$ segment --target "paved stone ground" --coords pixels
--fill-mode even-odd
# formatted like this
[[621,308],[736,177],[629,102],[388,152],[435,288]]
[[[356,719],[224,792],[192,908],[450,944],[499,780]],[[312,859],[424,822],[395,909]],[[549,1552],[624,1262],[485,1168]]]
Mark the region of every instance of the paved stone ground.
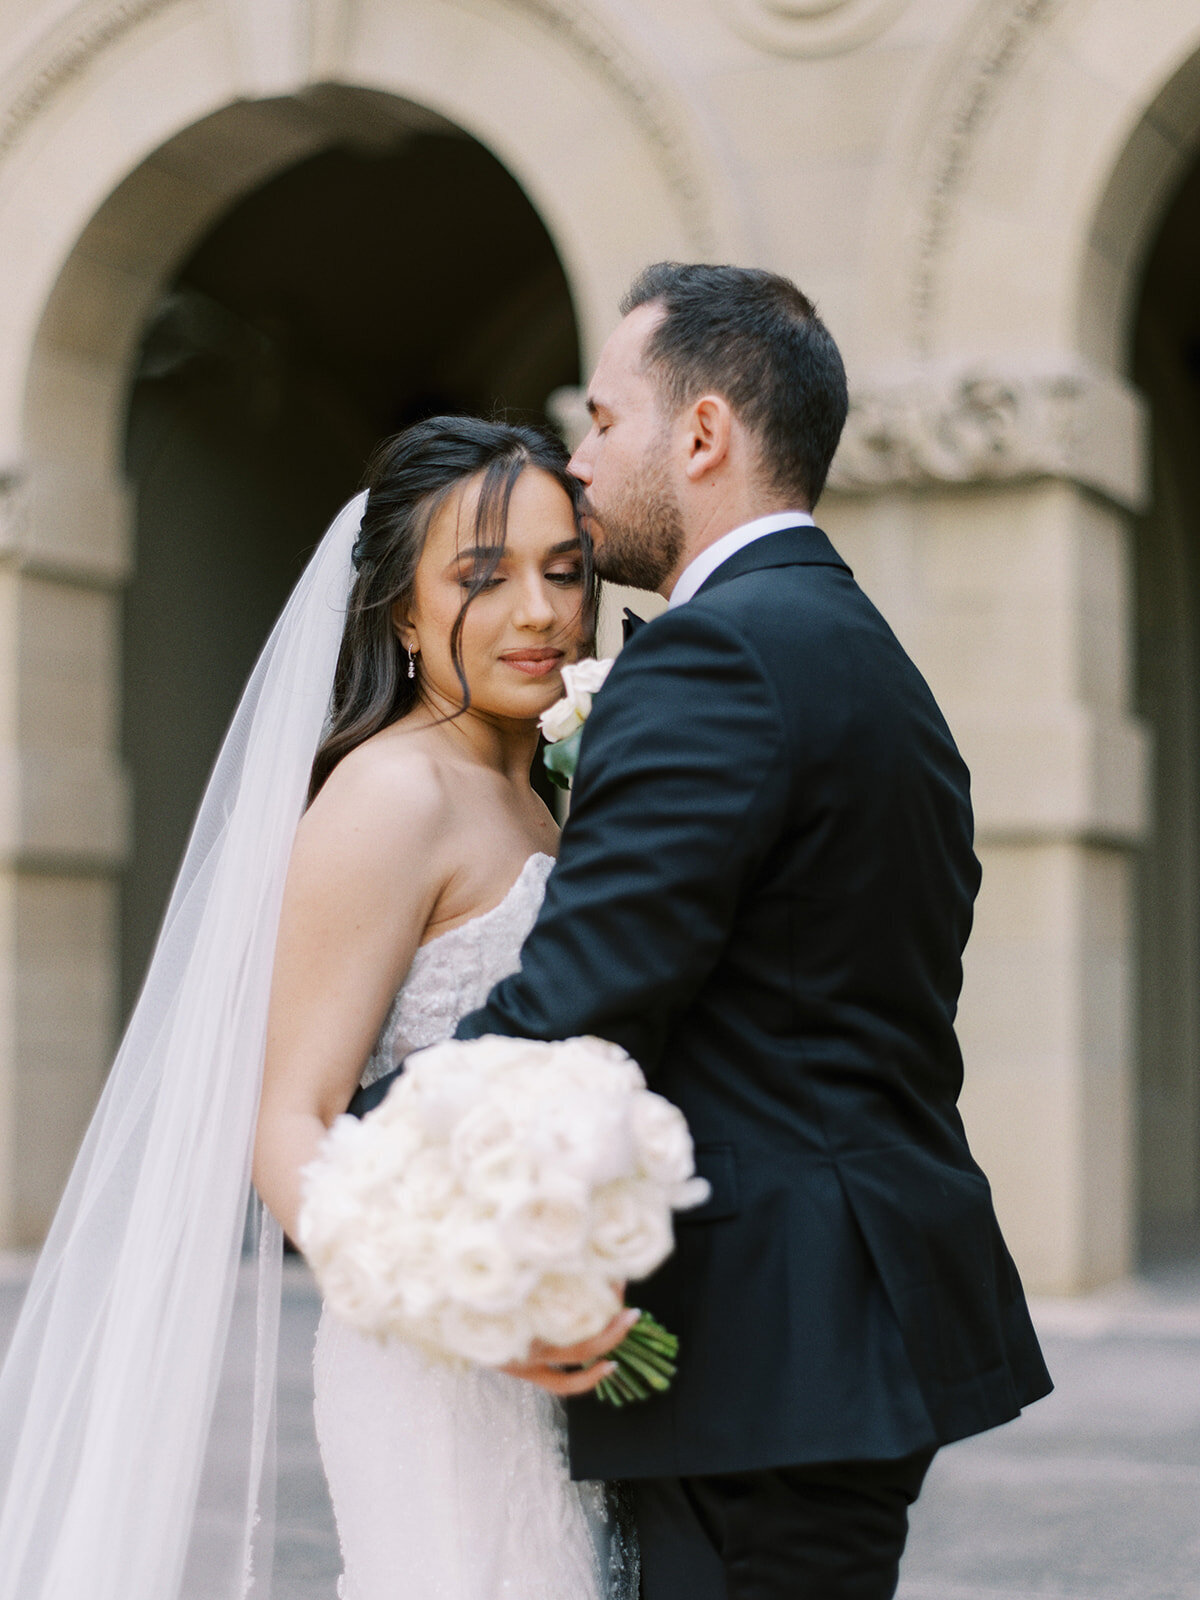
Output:
[[1200,1595],[1200,1272],[1193,1269],[1156,1275],[1078,1302],[1037,1302],[1033,1311],[1057,1391],[1014,1423],[940,1453],[914,1515],[899,1600],[1196,1600]]
[[[947,1449],[938,1457],[915,1515],[899,1600],[1200,1600],[1200,1269],[1155,1275],[1078,1302],[1039,1302],[1034,1311],[1058,1390],[1012,1425]],[[338,1566],[334,1530],[311,1430],[311,1344],[318,1303],[302,1267],[288,1268],[281,1343],[279,1547],[275,1600],[333,1600]],[[26,1262],[0,1263],[0,1341],[6,1340],[24,1287]]]

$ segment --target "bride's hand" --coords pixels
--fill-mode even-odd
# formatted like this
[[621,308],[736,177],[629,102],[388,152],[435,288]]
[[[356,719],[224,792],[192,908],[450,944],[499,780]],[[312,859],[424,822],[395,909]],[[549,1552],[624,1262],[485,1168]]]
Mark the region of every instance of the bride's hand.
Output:
[[511,1363],[501,1369],[511,1375],[524,1379],[560,1397],[576,1396],[589,1392],[615,1370],[614,1363],[600,1359],[621,1343],[641,1314],[635,1307],[620,1311],[601,1332],[573,1346],[557,1348],[535,1342],[528,1361]]

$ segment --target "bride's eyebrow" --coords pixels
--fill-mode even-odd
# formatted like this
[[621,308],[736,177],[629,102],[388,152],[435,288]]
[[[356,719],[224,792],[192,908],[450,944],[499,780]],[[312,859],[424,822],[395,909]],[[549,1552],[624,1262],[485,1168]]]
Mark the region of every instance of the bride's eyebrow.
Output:
[[[458,551],[451,564],[465,560],[488,559],[497,554],[495,546],[474,546],[464,548]],[[560,542],[548,548],[545,553],[548,556],[581,552],[581,541],[577,538]],[[501,559],[507,550],[507,546],[501,546],[499,552]]]

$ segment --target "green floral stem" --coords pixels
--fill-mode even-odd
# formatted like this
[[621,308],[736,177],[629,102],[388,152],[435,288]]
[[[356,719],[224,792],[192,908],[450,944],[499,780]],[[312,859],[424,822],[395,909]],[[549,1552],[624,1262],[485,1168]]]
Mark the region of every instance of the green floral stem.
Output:
[[609,1353],[609,1358],[615,1365],[615,1370],[598,1385],[594,1392],[600,1401],[619,1407],[631,1401],[649,1399],[654,1392],[666,1392],[676,1371],[673,1358],[678,1352],[678,1338],[666,1330],[649,1312],[642,1312],[638,1322],[630,1329],[622,1343]]

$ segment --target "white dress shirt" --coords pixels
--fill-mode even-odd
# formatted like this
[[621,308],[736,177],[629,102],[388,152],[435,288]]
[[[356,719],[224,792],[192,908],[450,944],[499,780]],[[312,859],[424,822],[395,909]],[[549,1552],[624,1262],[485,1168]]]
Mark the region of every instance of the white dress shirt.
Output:
[[803,525],[815,526],[813,515],[804,511],[785,511],[762,516],[727,533],[705,549],[684,569],[669,598],[668,608],[674,608],[691,599],[711,574],[734,554],[764,536],[784,529]]

